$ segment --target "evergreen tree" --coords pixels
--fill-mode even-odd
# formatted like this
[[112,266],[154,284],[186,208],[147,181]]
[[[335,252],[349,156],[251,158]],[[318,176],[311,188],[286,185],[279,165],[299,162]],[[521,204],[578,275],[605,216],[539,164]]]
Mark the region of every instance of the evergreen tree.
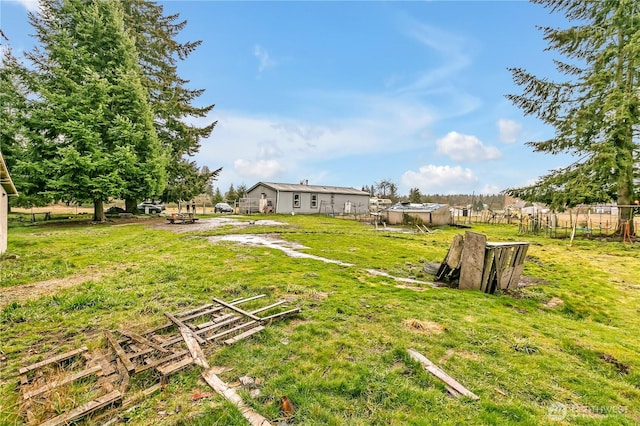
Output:
[[236,194],[238,199],[246,197],[247,190],[247,186],[243,183],[236,188]]
[[389,182],[389,184],[388,188],[389,192],[387,198],[388,198],[394,203],[398,202],[399,198],[399,196],[397,193],[398,188],[396,184],[392,182]]
[[27,207],[45,205],[51,200],[39,195],[44,187],[42,178],[47,174],[43,171],[33,173],[30,177],[30,171],[34,171],[29,163],[24,161],[27,157],[27,146],[25,138],[24,119],[27,107],[28,90],[24,83],[24,67],[14,56],[4,33],[0,29],[0,151],[11,174],[14,183],[19,192],[19,196],[15,198],[10,198],[11,205]]
[[233,184],[230,184],[230,186],[224,197],[226,201],[227,202],[231,204],[235,203],[236,199],[237,201],[238,196]]
[[215,191],[212,198],[212,202],[214,205],[216,204],[224,201],[224,199],[218,187],[216,187]]
[[[203,94],[204,90],[187,88],[188,81],[181,78],[178,74],[178,62],[185,59],[201,44],[200,40],[193,42],[178,42],[176,38],[188,22],[179,20],[179,14],[165,15],[163,6],[146,0],[121,0],[125,11],[125,24],[132,32],[139,55],[139,61],[145,77],[143,83],[147,89],[155,120],[156,132],[169,158],[167,167],[168,183],[162,197],[166,201],[189,200],[195,193],[199,194],[203,192],[202,183],[216,179],[221,169],[212,172],[198,169],[196,163],[185,158],[193,155],[199,151],[201,139],[209,136],[217,122],[213,122],[201,127],[194,124],[187,124],[185,118],[203,118],[213,109],[214,105],[199,107],[193,105],[194,101]],[[192,184],[197,185],[194,189],[188,186]]]
[[515,82],[523,88],[523,94],[506,96],[528,115],[533,115],[555,128],[555,136],[549,140],[528,142],[535,152],[572,154],[580,159],[561,170],[554,170],[529,187],[507,189],[506,193],[526,200],[544,202],[555,208],[571,207],[581,203],[608,202],[615,200],[620,207],[619,212],[621,220],[631,220],[632,210],[629,206],[634,200],[634,180],[638,175],[640,151],[638,140],[640,132],[640,98],[638,94],[640,83],[640,2],[635,0],[597,1],[585,0],[531,0],[548,8],[553,12],[562,12],[574,25],[566,29],[542,28],[549,50],[557,50],[571,62],[555,61],[558,71],[566,76],[567,81],[557,82],[535,76],[519,68],[511,69]]
[[420,192],[419,188],[412,188],[410,189],[409,198],[409,202],[412,203],[418,204],[422,202],[422,196]]
[[28,118],[31,163],[40,165],[46,173],[46,190],[53,198],[68,201],[92,200],[94,206],[94,220],[105,220],[103,202],[112,197],[141,198],[150,194],[161,193],[165,185],[165,158],[153,125],[153,115],[148,103],[148,95],[143,85],[134,42],[124,28],[124,15],[119,2],[95,0],[42,0],[40,14],[30,13],[29,19],[36,32],[36,37],[40,45],[26,56],[34,66],[29,80],[36,97],[31,100]]
[[[213,181],[212,179],[208,179],[205,184],[205,187],[203,193],[207,195],[210,200],[213,196]],[[207,166],[203,166],[201,169],[201,174],[204,175],[210,175],[211,173]]]

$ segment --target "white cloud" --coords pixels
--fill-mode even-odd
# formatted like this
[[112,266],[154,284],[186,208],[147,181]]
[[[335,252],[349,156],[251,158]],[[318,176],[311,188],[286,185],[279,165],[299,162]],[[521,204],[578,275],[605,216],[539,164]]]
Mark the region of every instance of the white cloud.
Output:
[[278,160],[265,160],[251,161],[243,159],[236,159],[234,162],[234,170],[239,176],[244,178],[265,179],[271,178],[286,171],[286,169]]
[[503,119],[499,119],[497,123],[499,131],[499,140],[502,142],[511,144],[516,142],[522,134],[522,125],[519,123],[512,120]]
[[258,68],[258,72],[261,73],[267,69],[271,68],[276,66],[276,61],[272,59],[266,49],[259,45],[255,45],[253,52],[254,56],[259,60]]
[[499,193],[506,188],[502,187],[501,187],[495,184],[494,184],[489,183],[484,185],[480,191],[480,194],[499,194]]
[[[29,11],[35,12],[39,11],[40,6],[39,4],[39,0],[7,0],[8,1],[21,4],[23,6]],[[1,0],[1,1],[5,1],[6,0]]]
[[453,167],[449,166],[424,165],[419,168],[419,171],[407,171],[401,176],[402,184],[409,188],[418,187],[422,193],[446,193],[469,192],[469,188],[478,181],[472,170],[458,166]]
[[437,152],[445,155],[456,161],[471,161],[476,162],[501,158],[501,153],[497,148],[485,145],[476,137],[472,135],[465,135],[453,131],[448,133],[445,137],[436,140]]

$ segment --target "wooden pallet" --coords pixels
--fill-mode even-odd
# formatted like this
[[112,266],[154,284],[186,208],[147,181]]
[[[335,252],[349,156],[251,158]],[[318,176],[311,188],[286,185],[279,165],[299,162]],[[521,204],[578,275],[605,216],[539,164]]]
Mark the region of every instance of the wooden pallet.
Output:
[[[280,307],[287,302],[283,300],[252,310],[245,310],[238,306],[266,297],[264,294],[228,302],[214,297],[213,302],[174,314],[164,313],[169,322],[142,332],[121,329],[104,331],[108,350],[90,354],[86,346],[57,355],[19,369],[22,394],[27,406],[27,417],[30,417],[28,406],[31,400],[45,396],[54,389],[94,375],[99,377],[95,385],[102,389],[100,396],[67,412],[45,421],[44,425],[52,426],[66,424],[115,404],[121,404],[128,387],[129,377],[153,369],[158,374],[159,382],[138,394],[148,395],[165,386],[170,376],[194,365],[209,369],[204,349],[217,344],[232,345],[261,331],[272,321],[300,313],[299,307],[283,311]],[[56,364],[74,362],[85,367],[66,375],[48,380],[39,373],[43,368]],[[258,315],[278,308],[275,314],[264,316]],[[82,358],[85,362],[78,362]]]

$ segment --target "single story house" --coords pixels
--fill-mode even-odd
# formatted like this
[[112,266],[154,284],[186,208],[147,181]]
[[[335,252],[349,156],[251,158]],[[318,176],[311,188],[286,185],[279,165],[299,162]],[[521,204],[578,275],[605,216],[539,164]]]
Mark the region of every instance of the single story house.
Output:
[[0,154],[0,254],[4,253],[7,249],[7,238],[8,212],[9,210],[8,197],[19,195],[12,181],[1,153]]
[[430,203],[417,204],[411,203],[398,203],[383,211],[382,214],[383,219],[386,223],[391,225],[404,224],[409,219],[420,219],[424,225],[441,226],[451,224],[451,214],[449,205],[444,204]]
[[309,185],[306,180],[299,184],[276,183],[270,182],[258,182],[246,191],[246,196],[240,203],[240,213],[249,213],[254,212],[284,214],[365,214],[369,212],[370,194],[364,191],[348,187]]

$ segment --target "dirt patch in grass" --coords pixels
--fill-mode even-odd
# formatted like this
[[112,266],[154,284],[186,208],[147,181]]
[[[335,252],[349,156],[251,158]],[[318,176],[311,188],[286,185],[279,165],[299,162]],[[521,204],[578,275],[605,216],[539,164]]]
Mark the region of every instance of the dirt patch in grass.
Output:
[[113,274],[122,268],[115,267],[107,271],[102,270],[100,266],[94,265],[87,268],[87,270],[83,273],[65,277],[46,280],[28,284],[4,288],[0,289],[0,309],[12,302],[21,302],[57,292],[58,290],[75,286],[83,283],[89,281],[99,280],[106,276]]
[[616,359],[613,355],[607,354],[602,354],[600,357],[603,361],[610,364],[614,366],[618,372],[620,374],[624,375],[629,374],[630,368],[629,366]]

